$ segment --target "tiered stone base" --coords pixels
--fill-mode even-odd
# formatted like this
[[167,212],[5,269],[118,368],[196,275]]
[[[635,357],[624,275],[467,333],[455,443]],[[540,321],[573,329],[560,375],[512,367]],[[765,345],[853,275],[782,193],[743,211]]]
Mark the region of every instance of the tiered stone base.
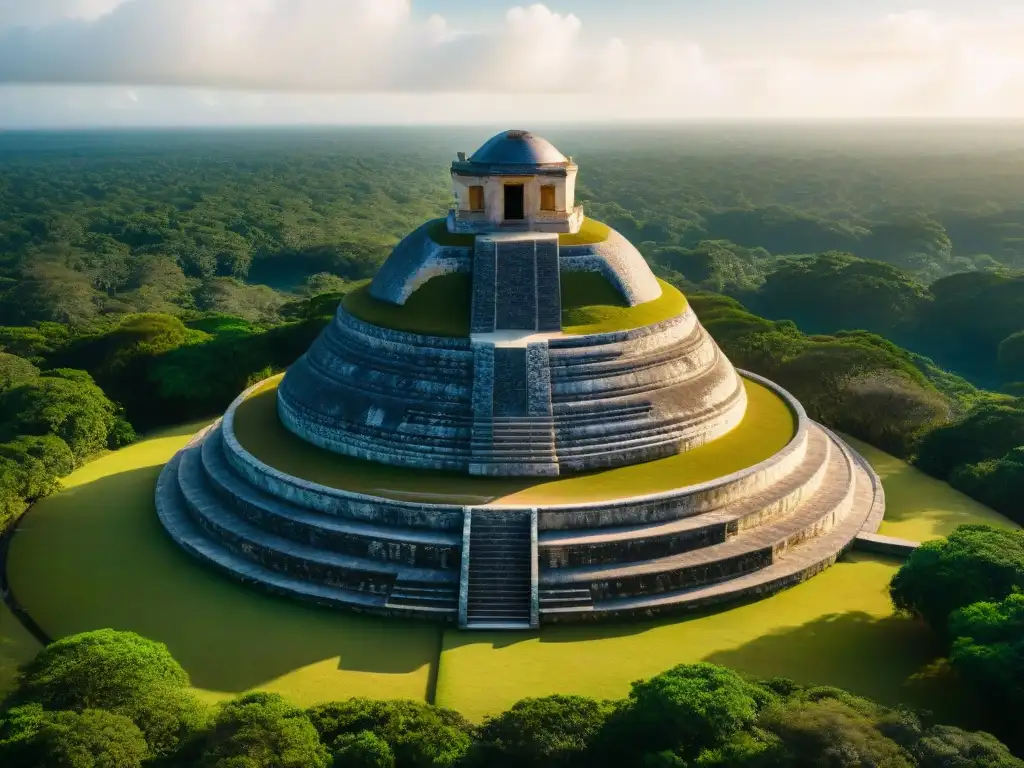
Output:
[[[880,482],[867,464],[839,438],[807,419],[798,403],[781,391],[799,418],[796,436],[782,451],[756,466],[704,484],[655,495],[584,504],[532,507],[492,505],[472,507],[391,500],[322,486],[283,473],[259,461],[240,445],[234,434],[234,416],[244,392],[221,421],[198,436],[163,469],[155,499],[160,519],[173,538],[191,554],[238,579],[290,597],[356,610],[456,622],[461,616],[490,616],[489,625],[505,626],[499,604],[509,592],[500,582],[482,590],[471,579],[494,570],[473,565],[474,557],[528,557],[520,572],[530,574],[531,590],[516,592],[532,603],[526,614],[544,623],[640,616],[695,609],[766,595],[809,577],[831,564],[862,530],[876,531],[885,506]],[[510,543],[507,551],[472,550],[472,521],[504,513],[529,513],[525,546]]]
[[622,466],[658,459],[697,447],[730,431],[743,417],[747,401],[740,377],[689,308],[670,320],[628,331],[580,336],[557,335],[520,344],[498,343],[485,334],[467,338],[447,338],[397,332],[363,322],[342,309],[307,352],[288,371],[279,389],[279,414],[285,427],[303,440],[336,453],[390,465],[485,475],[551,476]]

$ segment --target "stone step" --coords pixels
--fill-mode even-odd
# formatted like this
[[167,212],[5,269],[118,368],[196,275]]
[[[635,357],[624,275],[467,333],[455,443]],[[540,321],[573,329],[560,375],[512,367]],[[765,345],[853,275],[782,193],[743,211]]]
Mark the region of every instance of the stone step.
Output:
[[582,373],[577,377],[570,378],[563,374],[552,371],[551,388],[553,406],[608,397],[624,398],[672,388],[687,389],[692,397],[705,386],[702,380],[715,372],[724,359],[716,347],[710,346],[707,359],[695,361],[693,357],[646,365],[642,360],[633,360],[618,371],[601,374]]
[[462,537],[454,531],[438,531],[420,528],[399,528],[356,521],[307,510],[266,494],[245,481],[231,467],[224,452],[223,432],[219,426],[207,433],[200,448],[203,466],[209,483],[221,500],[248,522],[271,532],[302,543],[328,547],[338,552],[423,567],[458,568]]
[[[664,439],[679,441],[686,435],[698,432],[701,426],[720,417],[721,413],[745,396],[745,388],[739,383],[729,399],[714,404],[702,410],[692,410],[679,414],[661,411],[632,422],[621,422],[605,425],[597,425],[580,430],[564,425],[557,414],[554,418],[556,437],[555,445],[560,457],[568,457],[593,453],[599,454],[610,449],[626,449],[632,446],[641,446]],[[596,445],[600,450],[594,451]]]
[[710,511],[669,520],[637,525],[586,529],[541,530],[538,535],[538,555],[542,567],[555,568],[635,561],[662,557],[724,542],[729,536],[774,521],[796,509],[802,499],[812,494],[818,489],[827,470],[832,442],[829,436],[819,428],[812,428],[808,437],[808,446],[803,460],[795,470],[767,487]]
[[745,531],[718,544],[662,558],[633,563],[546,569],[540,574],[544,588],[588,585],[595,600],[669,591],[727,580],[768,566],[789,547],[831,529],[849,510],[854,494],[853,463],[845,448],[830,451],[828,473],[817,491],[792,514],[779,521]]
[[470,519],[468,565],[465,569],[466,577],[466,627],[472,628],[496,622],[530,623],[532,610],[531,601],[533,571],[531,537],[531,513],[526,511],[486,512],[472,510]]
[[457,581],[457,572],[450,570],[419,568],[338,553],[277,536],[233,515],[210,489],[202,465],[199,447],[193,445],[183,451],[177,467],[179,487],[188,508],[199,525],[220,541],[221,545],[268,568],[309,580],[362,590],[387,591],[397,577],[402,576],[415,581],[444,583]]
[[[178,465],[182,456],[178,453],[164,468],[159,476],[156,493],[156,508],[161,523],[170,536],[185,552],[229,577],[249,586],[255,586],[267,592],[324,606],[379,613],[386,608],[384,594],[358,591],[306,581],[265,567],[230,550],[214,539],[196,523],[188,509],[178,483]],[[396,608],[394,614],[414,617],[452,620],[457,612],[454,608],[410,608]]]
[[388,606],[414,606],[439,608],[456,611],[458,607],[458,597],[456,585],[450,585],[429,587],[395,583],[388,597]]
[[599,353],[600,360],[597,355],[586,356],[567,354],[554,347],[549,355],[552,378],[564,381],[581,380],[586,381],[620,375],[627,375],[634,370],[642,370],[687,359],[692,353],[708,342],[708,333],[696,322],[690,331],[684,336],[647,353],[629,354],[625,348],[619,354]]
[[[597,618],[635,618],[705,609],[731,602],[763,597],[801,582],[827,568],[853,543],[853,538],[884,501],[884,493],[875,473],[849,453],[855,479],[854,503],[850,513],[828,532],[801,543],[767,567],[724,582],[650,595],[597,600],[593,608],[582,611]],[[573,607],[542,608],[542,616],[549,622],[571,620],[580,615],[581,610]]]

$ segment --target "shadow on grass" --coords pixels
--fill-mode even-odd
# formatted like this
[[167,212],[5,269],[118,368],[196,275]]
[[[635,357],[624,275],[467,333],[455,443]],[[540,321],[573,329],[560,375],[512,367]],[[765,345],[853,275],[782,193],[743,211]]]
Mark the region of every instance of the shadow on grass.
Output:
[[[337,669],[347,673],[368,673],[378,676],[420,674],[425,696],[429,667],[436,662],[440,628],[356,615],[298,604],[236,583],[191,559],[171,541],[158,522],[152,497],[160,465],[116,472],[75,486],[39,503],[20,527],[12,542],[8,573],[14,594],[37,622],[53,637],[104,627],[134,631],[167,644],[199,688],[235,693],[256,687],[312,664],[337,658]],[[382,677],[380,695],[390,695]]]
[[735,649],[712,652],[705,660],[763,678],[782,676],[807,684],[827,683],[890,706],[902,704],[933,713],[938,721],[982,728],[985,719],[979,715],[980,702],[970,688],[954,674],[942,657],[943,649],[933,634],[921,623],[899,615],[876,617],[860,611],[827,615],[799,626],[773,630]]

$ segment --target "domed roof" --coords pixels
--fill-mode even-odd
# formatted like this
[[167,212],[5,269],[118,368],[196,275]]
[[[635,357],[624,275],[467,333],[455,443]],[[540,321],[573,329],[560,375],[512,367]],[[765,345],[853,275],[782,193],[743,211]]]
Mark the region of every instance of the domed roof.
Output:
[[480,147],[469,159],[472,163],[499,165],[541,165],[564,164],[569,161],[548,141],[527,131],[519,130],[509,130],[497,134]]

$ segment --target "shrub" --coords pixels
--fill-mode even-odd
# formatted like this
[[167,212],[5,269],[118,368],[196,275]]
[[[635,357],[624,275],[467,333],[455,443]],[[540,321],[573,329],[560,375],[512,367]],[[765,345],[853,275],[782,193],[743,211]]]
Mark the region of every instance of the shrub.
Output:
[[734,734],[752,724],[757,717],[760,709],[772,701],[773,697],[766,689],[748,681],[732,670],[706,663],[680,665],[647,680],[633,683],[623,723],[632,734],[632,738],[647,751],[671,750],[694,755],[707,748],[711,748],[731,739]]
[[892,578],[890,593],[896,608],[921,615],[936,630],[945,633],[948,616],[957,609],[983,600],[1002,600],[1016,587],[1024,587],[1024,530],[1000,530],[981,525],[959,526],[947,539],[923,543]]
[[912,757],[898,744],[881,733],[871,717],[838,699],[802,700],[798,698],[769,708],[758,721],[758,725],[778,738],[770,765],[847,767],[874,766],[889,768],[911,768],[914,764]]
[[39,369],[28,360],[12,354],[0,352],[0,392],[38,378],[40,374]]
[[588,749],[591,742],[604,726],[616,706],[610,702],[598,701],[586,697],[553,695],[548,697],[524,699],[502,714],[487,720],[479,730],[469,764],[496,768],[537,767],[567,768],[589,764]]
[[83,710],[89,708],[117,709],[122,707],[133,708],[145,695],[158,688],[189,686],[189,677],[164,645],[132,633],[104,629],[66,637],[58,640],[46,647],[22,669],[17,681],[16,702],[35,702],[48,709]]
[[413,701],[379,701],[360,698],[355,698],[345,701],[318,705],[309,709],[309,716],[324,743],[334,746],[340,738],[368,731],[386,742],[393,752],[397,768],[444,768],[455,765],[469,749],[471,726],[461,715],[452,711]]
[[335,746],[334,768],[393,768],[396,764],[394,754],[386,741],[369,731],[364,731],[357,734],[346,734],[340,737]]
[[0,422],[3,426],[1,436],[8,439],[23,434],[39,436],[54,435],[66,442],[78,462],[100,450],[110,447],[118,447],[121,441],[132,432],[121,423],[117,408],[95,384],[84,374],[74,379],[57,371],[57,375],[46,375],[0,394]]
[[980,688],[998,698],[998,706],[1015,708],[1024,704],[1024,593],[1014,592],[1001,601],[973,603],[953,613],[949,620],[949,634],[953,639],[950,660],[954,668]]
[[1024,768],[1024,761],[1013,757],[1007,747],[992,735],[984,732],[968,732],[952,726],[937,725],[930,728],[916,745],[915,752],[919,768]]
[[329,752],[320,741],[316,730],[303,710],[290,705],[280,695],[268,693],[253,693],[224,704],[216,715],[199,748],[198,764],[210,768],[326,768],[330,762]]
[[71,711],[49,712],[36,705],[12,709],[0,718],[0,763],[9,768],[138,768],[150,755],[140,729],[124,716],[98,709],[86,709],[80,712]]

